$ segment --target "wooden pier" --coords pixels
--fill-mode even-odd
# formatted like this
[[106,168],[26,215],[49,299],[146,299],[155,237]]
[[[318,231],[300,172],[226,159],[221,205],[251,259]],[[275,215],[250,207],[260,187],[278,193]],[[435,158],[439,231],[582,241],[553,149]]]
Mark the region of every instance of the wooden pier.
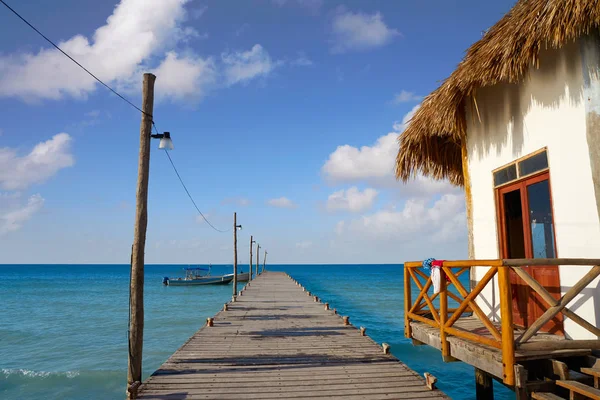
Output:
[[380,346],[347,320],[303,288],[285,273],[264,272],[242,291],[235,302],[231,302],[201,329],[195,334],[140,386],[137,399],[303,399],[326,398],[362,399],[449,399],[442,391],[428,389],[424,379],[389,353],[387,346]]

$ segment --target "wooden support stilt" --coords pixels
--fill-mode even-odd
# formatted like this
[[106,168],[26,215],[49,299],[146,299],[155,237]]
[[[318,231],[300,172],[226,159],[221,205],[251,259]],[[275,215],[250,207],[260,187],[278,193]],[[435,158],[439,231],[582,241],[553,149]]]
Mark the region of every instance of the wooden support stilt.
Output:
[[345,326],[350,325],[349,318],[348,316],[343,316],[343,322]]
[[476,400],[494,400],[493,385],[493,381],[491,376],[486,372],[475,367]]
[[365,336],[366,334],[366,328],[364,327],[360,327],[360,332],[361,336]]
[[207,325],[208,327],[212,327],[213,325],[213,318],[209,317],[207,319]]
[[327,310],[329,310],[329,304],[327,303],[324,304],[324,309]]

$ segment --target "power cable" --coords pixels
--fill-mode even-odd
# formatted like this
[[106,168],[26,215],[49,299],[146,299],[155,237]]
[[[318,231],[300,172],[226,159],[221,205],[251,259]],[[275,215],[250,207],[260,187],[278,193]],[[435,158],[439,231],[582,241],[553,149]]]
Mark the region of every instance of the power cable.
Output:
[[145,112],[126,98],[120,94],[108,85],[101,80],[95,75],[64,51],[52,41],[42,33],[23,17],[7,4],[4,0],[0,0],[0,4],[1,3],[43,38],[54,47],[77,65],[86,72],[97,81],[113,93],[140,112],[152,118],[152,115]]
[[[4,0],[0,0],[2,4],[20,19],[61,53],[68,58],[106,88],[137,110],[143,114],[149,116],[152,120],[152,125],[158,134],[158,130],[153,120],[153,116],[145,112],[122,95],[101,80],[76,60],[64,51],[16,11],[7,4]],[[221,230],[212,225],[200,210],[188,190],[167,151],[164,150],[178,178],[191,201],[198,212],[202,217],[206,223],[216,231],[221,232],[227,232],[231,230]]]
[[165,150],[165,154],[166,154],[176,174],[184,189],[191,201],[194,206],[198,212],[202,217],[207,224],[216,231],[223,233],[228,232],[233,228],[231,228],[227,230],[221,230],[217,228],[213,225],[211,223],[200,210],[197,205],[187,188],[175,166],[167,150]]

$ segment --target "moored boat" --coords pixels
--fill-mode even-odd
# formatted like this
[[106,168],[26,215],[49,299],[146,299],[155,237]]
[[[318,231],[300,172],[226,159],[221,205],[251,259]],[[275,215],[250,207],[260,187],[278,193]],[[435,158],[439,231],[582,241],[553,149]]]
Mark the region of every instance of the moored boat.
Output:
[[[237,281],[240,282],[245,282],[249,281],[249,273],[247,272],[239,272],[237,275]],[[227,274],[223,276],[225,277],[231,277],[231,280],[233,280],[234,274],[233,273],[231,274]]]
[[190,286],[218,284],[229,284],[233,279],[233,274],[218,276],[211,276],[210,268],[184,268],[186,273],[184,278],[175,278],[163,277],[163,284],[167,286]]

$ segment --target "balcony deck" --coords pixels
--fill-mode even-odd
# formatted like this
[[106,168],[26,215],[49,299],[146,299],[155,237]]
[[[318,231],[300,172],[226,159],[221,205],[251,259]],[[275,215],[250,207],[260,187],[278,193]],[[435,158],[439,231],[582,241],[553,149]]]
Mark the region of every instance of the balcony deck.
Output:
[[[502,351],[503,350],[455,336],[448,336],[447,340],[450,345],[450,356],[484,371],[501,380],[503,379]],[[520,363],[527,361],[591,355],[591,349],[558,349],[550,351],[515,350],[515,362]],[[416,321],[411,321],[412,337],[416,344],[425,344],[441,350],[440,330],[422,322]],[[493,338],[482,322],[476,317],[460,317],[454,325],[455,328],[487,337]],[[530,342],[553,340],[560,341],[565,340],[562,336],[544,333],[539,333],[530,339]],[[513,335],[517,338],[523,331],[516,328]],[[493,324],[499,329],[501,324]]]

